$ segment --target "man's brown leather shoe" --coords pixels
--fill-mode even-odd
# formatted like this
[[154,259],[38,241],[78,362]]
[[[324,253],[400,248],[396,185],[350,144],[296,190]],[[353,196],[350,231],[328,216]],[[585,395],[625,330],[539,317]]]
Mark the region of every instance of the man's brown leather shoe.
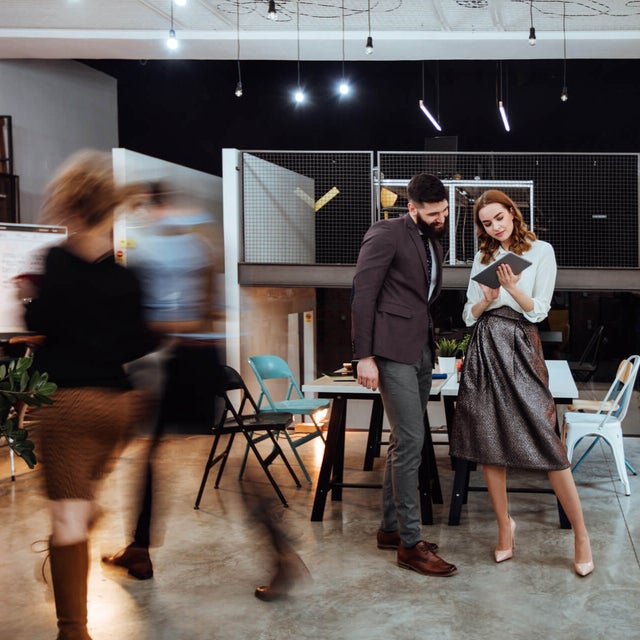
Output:
[[[391,549],[396,550],[400,546],[401,540],[398,531],[386,531],[379,529],[377,533],[377,547],[380,549]],[[438,548],[437,544],[424,541],[430,551],[436,552]]]
[[410,569],[424,575],[446,577],[454,575],[457,571],[455,565],[448,563],[429,549],[424,541],[420,541],[413,549],[406,549],[401,545],[398,547],[397,560],[398,565],[404,568]]

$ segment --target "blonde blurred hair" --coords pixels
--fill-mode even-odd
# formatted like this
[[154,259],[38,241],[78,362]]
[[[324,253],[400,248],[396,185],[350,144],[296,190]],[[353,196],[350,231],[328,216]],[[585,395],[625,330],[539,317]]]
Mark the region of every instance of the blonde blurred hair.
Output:
[[479,249],[482,253],[481,264],[489,264],[501,244],[498,240],[489,236],[479,218],[480,210],[488,205],[496,203],[501,205],[508,211],[513,214],[513,231],[509,251],[520,255],[531,248],[531,243],[537,239],[535,233],[529,230],[521,212],[513,200],[502,191],[493,189],[485,191],[475,201],[473,210],[479,243]]
[[111,156],[109,152],[88,149],[74,153],[60,166],[47,186],[40,221],[46,224],[65,225],[72,231],[84,227],[93,227],[103,222],[107,217],[112,216],[116,208],[134,198],[140,189],[131,186],[119,187],[114,182]]

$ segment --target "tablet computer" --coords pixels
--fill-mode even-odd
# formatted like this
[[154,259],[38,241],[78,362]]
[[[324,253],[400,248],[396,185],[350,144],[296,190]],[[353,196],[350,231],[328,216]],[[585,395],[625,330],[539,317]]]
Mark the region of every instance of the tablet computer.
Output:
[[496,273],[497,267],[503,264],[508,264],[516,276],[533,263],[513,253],[507,253],[500,259],[492,263],[479,273],[471,278],[479,283],[491,288],[499,288],[500,284]]

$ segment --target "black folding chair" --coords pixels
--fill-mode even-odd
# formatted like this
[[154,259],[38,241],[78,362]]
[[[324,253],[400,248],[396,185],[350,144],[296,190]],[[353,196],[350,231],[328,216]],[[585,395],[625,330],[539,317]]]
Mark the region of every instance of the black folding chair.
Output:
[[569,361],[569,366],[575,381],[586,382],[590,380],[594,375],[599,365],[599,353],[601,344],[603,340],[604,326],[600,324],[593,333],[579,360],[577,361]]
[[[292,414],[286,413],[260,412],[255,401],[251,395],[239,373],[229,366],[222,366],[227,381],[225,387],[214,391],[217,397],[221,398],[223,402],[220,416],[212,429],[214,440],[206,465],[194,508],[198,509],[211,468],[220,463],[214,487],[218,488],[236,433],[242,433],[278,496],[284,506],[288,507],[286,500],[268,467],[279,457],[283,462],[297,486],[302,486],[278,443],[278,433],[285,430],[292,422]],[[256,445],[260,442],[269,439],[272,444],[272,450],[266,457],[261,454]],[[220,438],[225,435],[229,436],[226,448],[216,455]],[[229,397],[230,391],[240,391],[240,400],[236,407]],[[245,408],[253,412],[244,415]]]

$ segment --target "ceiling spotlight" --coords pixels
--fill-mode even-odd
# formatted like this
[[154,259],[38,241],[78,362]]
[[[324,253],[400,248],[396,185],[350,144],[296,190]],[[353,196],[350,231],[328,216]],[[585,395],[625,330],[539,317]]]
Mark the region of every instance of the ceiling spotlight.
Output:
[[277,14],[276,9],[275,0],[269,0],[268,14],[268,18],[274,21],[278,20],[277,19]]
[[567,74],[566,70],[567,62],[567,51],[566,28],[566,2],[563,2],[563,21],[562,25],[563,35],[563,85],[562,92],[560,97],[562,102],[566,102],[568,100],[567,81]]
[[373,52],[373,42],[371,34],[371,0],[368,0],[367,12],[368,18],[368,36],[366,42],[365,51],[367,55],[371,55]]
[[178,43],[175,32],[174,27],[173,10],[174,4],[174,0],[172,0],[170,8],[170,26],[169,35],[167,41],[167,47],[171,50],[176,50],[178,47]]
[[529,44],[533,47],[536,43],[536,34],[533,22],[533,0],[530,0],[530,21],[529,40]]
[[176,37],[175,31],[174,29],[170,29],[169,34],[169,36],[167,40],[167,47],[172,50],[176,50],[178,47],[178,41]]
[[238,79],[236,87],[235,92],[236,97],[242,97],[243,93],[242,83],[241,76],[240,53],[240,6],[238,1],[236,8],[236,25],[237,35],[237,63]]
[[294,95],[294,99],[296,103],[300,104],[304,102],[305,98],[303,91],[299,88],[295,91]]
[[371,36],[368,36],[366,42],[365,51],[367,55],[371,55],[373,52],[373,41]]

